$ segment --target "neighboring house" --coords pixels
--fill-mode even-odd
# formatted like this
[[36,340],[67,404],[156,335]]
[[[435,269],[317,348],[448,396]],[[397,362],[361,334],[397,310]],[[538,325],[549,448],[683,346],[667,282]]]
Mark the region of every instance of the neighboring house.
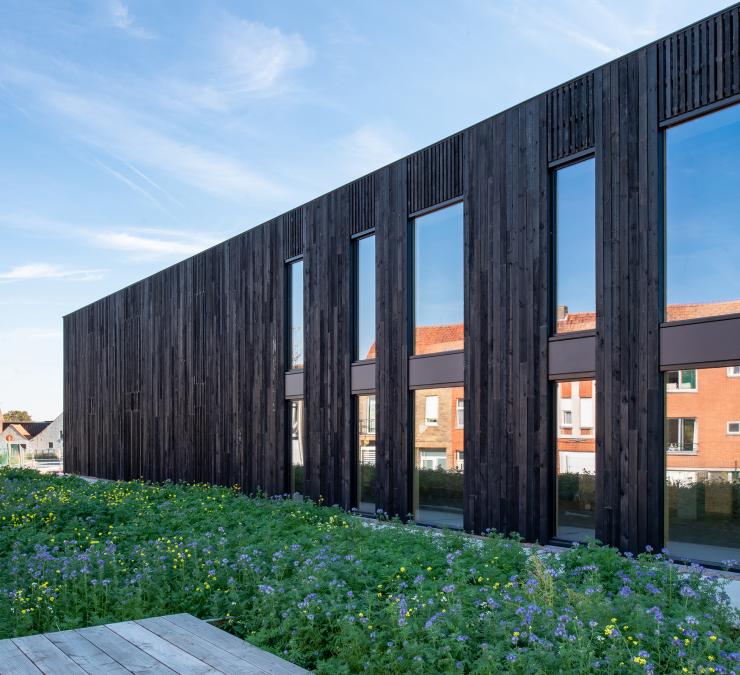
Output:
[[22,465],[30,467],[56,469],[61,468],[63,457],[63,415],[61,414],[52,421],[30,422],[10,422],[0,421],[2,432],[0,447],[0,464]]

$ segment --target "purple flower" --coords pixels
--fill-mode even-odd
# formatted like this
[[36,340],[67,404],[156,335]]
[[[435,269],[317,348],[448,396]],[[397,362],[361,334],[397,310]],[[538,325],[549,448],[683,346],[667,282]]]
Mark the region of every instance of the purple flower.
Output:
[[632,589],[628,586],[624,585],[620,590],[619,593],[620,596],[627,597],[631,595],[632,593]]
[[518,657],[517,656],[515,653],[512,652],[507,655],[507,660],[511,662],[516,661]]
[[442,592],[447,594],[450,593],[454,592],[455,588],[455,584],[447,584],[449,585],[445,585],[442,589]]

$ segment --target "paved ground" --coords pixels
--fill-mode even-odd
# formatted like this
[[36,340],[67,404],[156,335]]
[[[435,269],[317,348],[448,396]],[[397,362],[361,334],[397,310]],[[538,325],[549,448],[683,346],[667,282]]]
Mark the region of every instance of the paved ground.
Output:
[[0,641],[0,674],[19,675],[49,673],[53,675],[154,673],[220,674],[295,675],[309,672],[188,614],[177,614],[167,616],[18,638]]

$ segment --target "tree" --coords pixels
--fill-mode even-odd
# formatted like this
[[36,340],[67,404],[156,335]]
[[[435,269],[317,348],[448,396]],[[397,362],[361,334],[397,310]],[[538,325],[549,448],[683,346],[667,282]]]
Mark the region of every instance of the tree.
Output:
[[28,412],[24,410],[10,410],[3,413],[2,414],[5,422],[31,422],[32,419]]

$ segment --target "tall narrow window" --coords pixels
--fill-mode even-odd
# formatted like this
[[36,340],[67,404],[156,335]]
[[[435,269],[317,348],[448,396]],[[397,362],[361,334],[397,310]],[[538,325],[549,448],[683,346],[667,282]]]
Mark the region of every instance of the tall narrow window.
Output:
[[464,293],[464,233],[463,204],[457,204],[413,220],[414,258],[414,354],[424,354],[463,349]]
[[667,129],[665,137],[666,197],[665,201],[666,235],[666,320],[672,321],[740,312],[740,268],[730,252],[740,248],[740,104]]
[[355,241],[355,295],[356,299],[355,310],[356,314],[355,341],[355,360],[375,359],[376,348],[375,343],[376,334],[375,321],[376,297],[375,268],[375,236],[367,236]]
[[740,432],[740,425],[733,420],[740,420],[740,378],[727,378],[727,367],[699,369],[700,385],[693,394],[687,395],[677,388],[671,372],[666,374],[665,426],[667,531],[667,547],[675,557],[719,563],[728,560],[740,560]]
[[304,323],[303,276],[303,261],[300,260],[289,265],[289,286],[290,290],[289,305],[289,369],[302,369],[304,365]]
[[375,513],[376,507],[376,402],[375,395],[361,395],[356,397],[357,401],[357,418],[358,422],[357,437],[358,459],[358,506],[360,511],[364,513]]
[[413,392],[414,424],[414,446],[416,473],[414,482],[416,520],[421,523],[443,527],[463,528],[463,518],[464,430],[456,426],[457,402],[464,400],[464,387],[448,387]]
[[595,415],[594,380],[562,382],[557,384],[557,410],[556,449],[557,485],[557,512],[556,537],[569,541],[582,541],[595,537]]
[[291,459],[291,492],[303,493],[305,489],[305,480],[304,473],[305,469],[304,458],[304,417],[303,413],[304,409],[303,400],[292,400],[288,402],[289,408],[289,424]]
[[595,216],[595,160],[591,158],[558,170],[555,175],[556,218],[555,222],[556,278],[556,333],[563,333],[595,329],[595,291],[596,287],[595,270],[595,235],[596,231]]

